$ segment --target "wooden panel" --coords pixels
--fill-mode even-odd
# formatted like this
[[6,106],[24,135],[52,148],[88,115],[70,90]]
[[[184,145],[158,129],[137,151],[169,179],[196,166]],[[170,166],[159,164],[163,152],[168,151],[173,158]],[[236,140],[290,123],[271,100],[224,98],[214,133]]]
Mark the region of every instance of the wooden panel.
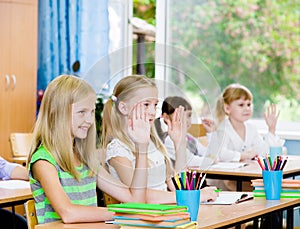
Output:
[[11,162],[12,156],[9,138],[11,132],[31,132],[35,121],[36,106],[37,62],[37,0],[32,0],[18,1],[14,0],[8,1],[0,0],[0,28],[1,32],[0,41],[0,96],[0,124],[1,128],[0,133],[0,142],[1,148],[0,155]]

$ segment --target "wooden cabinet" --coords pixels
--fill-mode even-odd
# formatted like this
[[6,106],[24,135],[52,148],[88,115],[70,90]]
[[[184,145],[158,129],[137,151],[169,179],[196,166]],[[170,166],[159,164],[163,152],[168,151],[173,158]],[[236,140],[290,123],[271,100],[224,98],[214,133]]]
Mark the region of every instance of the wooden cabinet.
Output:
[[38,15],[37,0],[0,0],[0,89],[0,155],[8,160],[12,159],[11,149],[9,141],[10,132],[31,132],[35,121],[36,109],[36,96],[37,74],[37,21]]

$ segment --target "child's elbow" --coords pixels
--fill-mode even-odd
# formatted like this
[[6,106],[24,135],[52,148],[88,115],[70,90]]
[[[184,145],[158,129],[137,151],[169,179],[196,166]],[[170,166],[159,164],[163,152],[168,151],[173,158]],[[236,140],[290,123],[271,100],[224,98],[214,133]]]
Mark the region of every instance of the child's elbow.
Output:
[[70,223],[74,223],[75,219],[74,218],[74,214],[72,214],[72,212],[71,208],[65,208],[67,209],[63,209],[58,213],[61,218],[62,222],[67,224]]

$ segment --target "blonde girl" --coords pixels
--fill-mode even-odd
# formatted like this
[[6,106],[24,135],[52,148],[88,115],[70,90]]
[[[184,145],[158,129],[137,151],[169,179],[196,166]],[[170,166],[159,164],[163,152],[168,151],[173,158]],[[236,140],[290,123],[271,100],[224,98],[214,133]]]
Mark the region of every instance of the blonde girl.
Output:
[[[135,188],[135,184],[146,185],[145,170],[137,169],[129,188],[112,178],[100,165],[98,153],[96,149],[95,108],[96,94],[90,85],[81,79],[74,76],[63,75],[54,79],[48,86],[44,94],[36,124],[33,133],[33,143],[28,160],[30,183],[34,199],[39,224],[55,221],[61,219],[64,223],[89,222],[108,220],[112,218],[112,213],[101,207],[97,207],[96,183],[101,190],[122,201],[145,201],[146,191],[142,188]],[[133,141],[137,146],[144,145],[149,139],[141,137],[137,138],[141,130],[147,133],[147,127],[150,131],[149,123],[142,119],[140,111],[131,116],[131,125],[127,127],[129,132],[134,139]],[[139,156],[136,164],[136,168],[144,168],[147,164],[147,154],[136,152]]]
[[[147,193],[155,193],[151,199],[152,202],[165,203],[175,203],[175,192],[165,192],[168,190],[174,191],[174,187],[170,179],[173,172],[172,165],[163,144],[160,140],[153,125],[156,114],[156,108],[158,101],[158,91],[154,81],[144,76],[136,75],[128,76],[120,80],[115,86],[112,97],[106,103],[103,111],[102,134],[102,145],[106,150],[106,164],[110,173],[125,184],[129,184],[132,179],[132,175],[134,171],[134,163],[137,157],[136,149],[125,127],[130,117],[130,112],[134,107],[142,105],[146,112],[146,118],[151,125],[150,140],[147,146],[148,158],[148,162],[147,166],[148,174]],[[182,121],[184,116],[184,110],[182,106],[177,108],[171,122],[168,134],[174,142],[177,158],[175,167],[176,171],[182,170],[186,164],[186,159],[185,155],[186,143],[185,136],[183,133]],[[216,197],[212,189],[202,192],[201,200],[213,199]],[[141,136],[147,134],[141,132]]]
[[211,153],[218,152],[218,158],[222,161],[240,161],[252,159],[257,155],[261,155],[267,152],[270,145],[282,145],[283,143],[278,136],[275,135],[276,126],[279,114],[276,109],[276,105],[272,105],[268,107],[267,111],[264,115],[269,131],[263,138],[258,132],[255,126],[247,121],[252,117],[253,111],[253,96],[249,89],[242,85],[238,84],[230,84],[225,88],[216,105],[216,118],[219,125],[211,140],[212,144],[209,145],[209,152]]

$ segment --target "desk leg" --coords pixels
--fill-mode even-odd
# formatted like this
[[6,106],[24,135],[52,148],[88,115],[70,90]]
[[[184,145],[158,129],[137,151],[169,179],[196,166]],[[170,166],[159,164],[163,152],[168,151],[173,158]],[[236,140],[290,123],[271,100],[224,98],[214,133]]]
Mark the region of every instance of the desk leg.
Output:
[[293,220],[294,216],[294,210],[292,207],[291,209],[287,209],[286,225],[286,228],[288,229],[292,229],[294,225],[292,224],[294,224]]
[[253,222],[253,227],[254,229],[258,229],[258,219],[254,219]]
[[13,216],[13,229],[16,229],[16,225],[15,212],[15,207],[13,204],[12,208],[12,212],[13,214],[12,218]]
[[236,185],[236,190],[238,191],[242,191],[242,179],[237,179],[236,182],[237,182]]

